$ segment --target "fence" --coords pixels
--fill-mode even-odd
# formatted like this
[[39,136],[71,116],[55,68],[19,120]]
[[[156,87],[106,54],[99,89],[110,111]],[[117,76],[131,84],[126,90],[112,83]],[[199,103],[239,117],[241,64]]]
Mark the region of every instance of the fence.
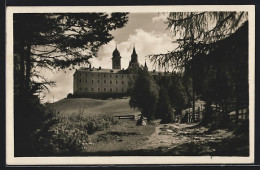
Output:
[[[238,110],[238,120],[244,120],[249,118],[249,114],[248,101],[244,101],[240,102],[238,106],[237,105],[235,101],[232,101],[228,103],[225,103],[225,107],[222,103],[222,105],[212,105],[212,109],[215,114],[217,120],[221,114],[227,114],[227,115],[232,122],[234,122],[236,118],[236,110]],[[193,122],[193,112],[192,108],[185,109],[183,112],[187,115],[187,123],[198,122],[202,120],[205,110],[205,109],[202,105],[199,107],[195,107],[195,118]]]

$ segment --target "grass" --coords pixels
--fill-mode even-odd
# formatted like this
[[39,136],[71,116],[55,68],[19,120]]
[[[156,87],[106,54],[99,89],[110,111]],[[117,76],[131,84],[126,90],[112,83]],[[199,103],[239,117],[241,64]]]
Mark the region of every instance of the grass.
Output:
[[145,126],[136,126],[136,121],[126,120],[120,120],[120,122],[118,125],[114,125],[112,126],[108,129],[104,131],[98,132],[94,134],[89,136],[89,138],[91,142],[91,146],[88,147],[84,154],[85,155],[94,155],[100,153],[110,152],[113,155],[114,152],[119,152],[123,153],[125,152],[127,153],[132,151],[130,150],[136,150],[138,147],[143,145],[143,141],[146,141],[155,131],[155,125],[153,124],[149,124]]
[[49,105],[50,108],[55,110],[64,114],[68,114],[82,112],[83,109],[85,114],[85,115],[92,114],[90,113],[98,114],[102,113],[121,114],[119,115],[126,114],[135,114],[140,111],[132,109],[129,105],[129,98],[125,99],[114,99],[104,100],[85,98],[71,98],[69,99],[63,99],[59,101]]

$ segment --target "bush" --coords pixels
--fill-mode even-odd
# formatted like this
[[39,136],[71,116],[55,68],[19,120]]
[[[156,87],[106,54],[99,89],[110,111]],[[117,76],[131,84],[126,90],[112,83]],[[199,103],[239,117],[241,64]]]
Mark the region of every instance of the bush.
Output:
[[80,113],[76,114],[64,115],[56,114],[55,119],[59,122],[52,126],[46,131],[49,133],[43,133],[44,129],[40,129],[34,133],[35,141],[39,140],[40,147],[39,151],[39,155],[51,156],[56,155],[80,155],[83,151],[87,149],[89,140],[89,135],[97,131],[103,130],[109,127],[110,125],[117,124],[119,121],[112,116],[114,115],[108,114],[104,114],[92,115],[86,116]]
[[73,96],[70,92],[67,96],[67,98],[72,98]]
[[44,145],[38,140],[40,140],[36,134],[42,134],[39,136],[50,136],[48,129],[56,123],[56,121],[50,113],[46,112],[46,107],[40,103],[40,99],[36,96],[32,95],[15,95],[14,98],[14,135],[14,152],[15,156],[30,156],[34,155],[39,152],[40,148]]

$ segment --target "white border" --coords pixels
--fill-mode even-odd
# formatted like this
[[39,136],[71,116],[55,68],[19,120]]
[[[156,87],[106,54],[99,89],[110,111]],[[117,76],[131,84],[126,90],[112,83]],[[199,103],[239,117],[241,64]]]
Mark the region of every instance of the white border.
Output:
[[[182,6],[84,6],[62,7],[55,6],[47,7],[48,6],[40,7],[7,7],[6,12],[6,31],[7,29],[6,38],[6,90],[6,164],[9,165],[93,165],[100,164],[98,165],[107,164],[247,164],[254,163],[254,150],[255,146],[254,142],[255,126],[254,113],[255,115],[255,37],[255,5],[211,5],[213,6],[205,5],[198,5],[190,6],[184,5]],[[124,156],[96,157],[14,157],[14,128],[13,105],[13,17],[12,19],[13,13],[41,13],[54,12],[56,13],[71,12],[144,12],[181,12],[185,11],[248,11],[249,29],[249,97],[249,109],[250,131],[250,157],[242,157],[194,156]]]

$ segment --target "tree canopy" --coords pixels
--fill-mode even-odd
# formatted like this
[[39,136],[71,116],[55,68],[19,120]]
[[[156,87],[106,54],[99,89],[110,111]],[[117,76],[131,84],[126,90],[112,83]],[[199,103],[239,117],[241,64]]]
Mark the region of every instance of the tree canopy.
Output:
[[190,59],[197,53],[203,53],[207,54],[214,49],[214,42],[222,40],[228,37],[237,31],[248,19],[248,13],[244,11],[212,12],[170,12],[166,22],[168,28],[172,33],[175,37],[174,43],[178,43],[179,46],[175,50],[165,54],[150,55],[151,60],[163,67],[172,67],[177,70],[183,70]]

